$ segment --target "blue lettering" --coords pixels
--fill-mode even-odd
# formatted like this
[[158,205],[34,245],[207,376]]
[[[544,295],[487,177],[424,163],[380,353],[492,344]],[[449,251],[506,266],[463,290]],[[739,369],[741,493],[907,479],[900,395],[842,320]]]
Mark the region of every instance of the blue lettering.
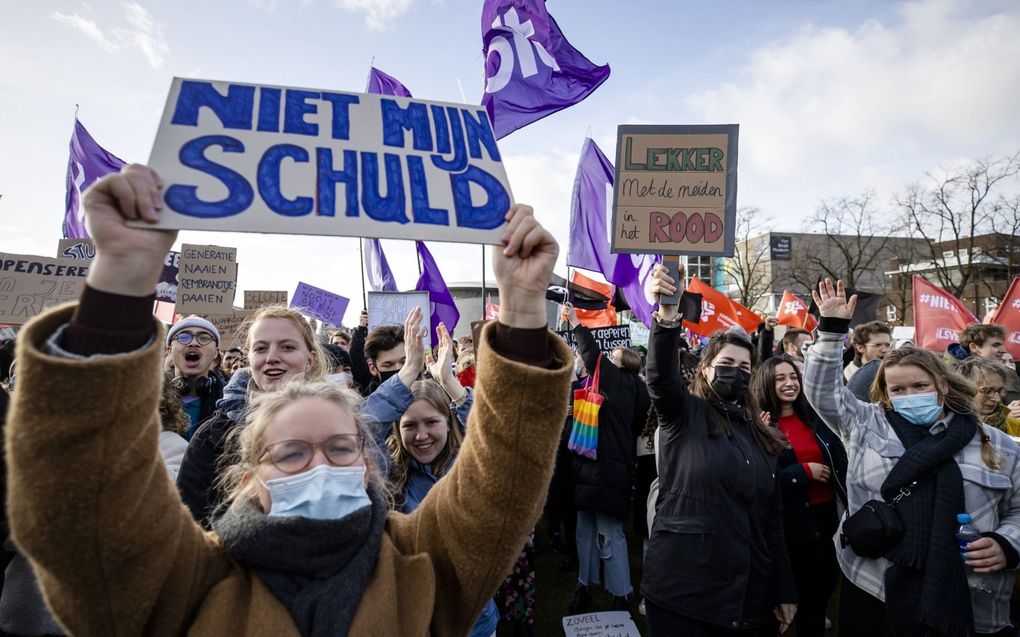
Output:
[[436,136],[436,152],[444,155],[452,151],[449,143],[449,134],[444,107],[437,105],[431,105],[432,118],[435,126]]
[[404,129],[409,129],[413,131],[413,149],[421,151],[432,151],[433,147],[428,112],[424,104],[413,102],[409,103],[407,109],[402,109],[394,100],[383,98],[381,102],[381,111],[383,123],[383,145],[401,148],[405,148]]
[[358,188],[358,164],[356,151],[350,150],[343,150],[343,170],[334,170],[332,149],[327,148],[317,148],[317,184],[318,216],[335,216],[336,183],[343,183],[345,187],[346,216],[353,217],[359,216]]
[[428,186],[422,158],[415,156],[408,156],[407,159],[412,205],[413,218],[416,223],[426,223],[446,226],[450,223],[447,209],[433,208],[429,206]]
[[[487,172],[475,166],[470,166],[466,171],[450,175],[457,222],[458,226],[477,229],[493,229],[501,225],[510,206],[509,196],[500,181]],[[474,182],[488,194],[487,201],[480,206],[473,206],[470,186]]]
[[479,142],[484,145],[491,159],[497,162],[501,161],[495,138],[486,111],[482,110],[476,111],[477,119],[473,118],[469,110],[460,109],[463,116],[471,158],[478,159],[482,158]]
[[[459,115],[458,109],[454,107],[446,107],[449,115],[450,129],[454,151],[454,156],[452,160],[447,160],[438,154],[434,154],[429,157],[435,167],[451,172],[461,172],[466,168],[468,161],[464,138],[464,134]],[[437,123],[443,120],[445,128],[445,118],[436,118]],[[444,135],[444,144],[449,152],[449,146],[446,142]]]
[[288,90],[285,99],[284,124],[284,132],[289,133],[313,136],[318,136],[318,125],[314,123],[305,122],[305,115],[317,113],[317,104],[308,102],[307,100],[320,98],[320,93],[300,90]]
[[232,129],[251,130],[255,87],[230,84],[226,97],[218,93],[211,83],[188,80],[183,80],[181,86],[171,123],[177,125],[197,126],[199,109],[206,106],[218,117],[224,128]]
[[332,106],[332,122],[331,133],[333,139],[349,140],[349,106],[352,104],[357,104],[361,101],[357,95],[343,94],[324,92],[321,96],[323,100],[330,102]]
[[257,130],[264,132],[279,132],[280,118],[281,89],[262,87],[260,90],[260,97]]
[[208,202],[197,198],[197,186],[171,185],[165,192],[164,199],[169,207],[181,214],[199,218],[219,218],[228,217],[242,212],[250,206],[254,198],[254,192],[243,176],[231,169],[208,160],[204,155],[205,149],[211,146],[220,146],[226,153],[244,153],[244,146],[238,139],[221,135],[213,135],[196,138],[183,145],[179,154],[179,160],[184,165],[214,177],[223,183],[229,192],[224,200]]
[[361,152],[362,183],[362,204],[366,214],[377,221],[395,221],[402,224],[410,222],[405,213],[405,198],[400,158],[397,154],[385,153],[384,158],[386,174],[386,198],[380,194],[380,181],[378,159],[378,153]]
[[313,200],[309,197],[298,197],[294,199],[288,199],[282,192],[280,183],[281,179],[281,164],[284,158],[291,158],[296,162],[307,163],[309,159],[309,154],[304,148],[291,144],[282,144],[269,147],[259,162],[257,170],[257,182],[260,195],[270,209],[279,214],[286,216],[301,216],[309,214],[313,208]]

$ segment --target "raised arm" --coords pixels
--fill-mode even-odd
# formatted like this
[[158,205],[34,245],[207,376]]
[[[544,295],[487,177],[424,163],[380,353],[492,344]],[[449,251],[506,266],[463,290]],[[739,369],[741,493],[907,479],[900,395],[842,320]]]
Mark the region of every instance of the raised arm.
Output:
[[774,329],[778,323],[776,319],[768,316],[765,321],[761,324],[758,334],[758,353],[760,362],[764,362],[774,356]]
[[[649,339],[649,349],[646,367],[646,382],[651,403],[656,411],[661,427],[670,428],[678,426],[683,415],[685,402],[688,398],[686,384],[679,372],[678,354],[682,328],[676,305],[662,304],[653,323]],[[648,293],[656,298],[660,295],[671,295],[676,291],[676,287],[666,268],[660,264],[654,267],[648,286]],[[683,266],[681,265],[681,277],[683,274]]]
[[351,360],[351,370],[353,378],[361,390],[365,390],[374,379],[368,367],[364,352],[365,343],[367,336],[368,315],[367,310],[362,310],[359,320],[359,325],[353,330],[349,353]]

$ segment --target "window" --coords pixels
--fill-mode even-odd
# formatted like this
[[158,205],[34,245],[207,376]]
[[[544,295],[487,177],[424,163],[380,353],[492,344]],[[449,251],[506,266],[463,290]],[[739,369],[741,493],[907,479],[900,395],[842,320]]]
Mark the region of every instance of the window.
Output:
[[893,323],[898,321],[897,309],[894,305],[890,305],[886,307],[886,317],[888,322]]
[[713,257],[701,256],[691,256],[686,258],[687,283],[694,277],[709,284],[713,282],[713,269],[712,265]]

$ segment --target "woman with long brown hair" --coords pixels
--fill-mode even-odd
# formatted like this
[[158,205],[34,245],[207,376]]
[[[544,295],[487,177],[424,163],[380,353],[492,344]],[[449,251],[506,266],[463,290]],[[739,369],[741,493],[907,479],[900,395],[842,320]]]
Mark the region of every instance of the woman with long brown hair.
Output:
[[[660,304],[651,335],[646,375],[649,393],[659,420],[659,489],[642,584],[650,633],[653,637],[738,635],[759,637],[775,633],[777,619],[783,632],[794,619],[796,594],[783,533],[780,487],[776,461],[785,444],[781,434],[759,422],[758,408],[748,388],[757,355],[748,334],[735,330],[716,334],[706,346],[690,387],[679,373],[677,352],[683,326],[676,305]],[[678,285],[659,264],[650,277],[650,295],[674,295]]]

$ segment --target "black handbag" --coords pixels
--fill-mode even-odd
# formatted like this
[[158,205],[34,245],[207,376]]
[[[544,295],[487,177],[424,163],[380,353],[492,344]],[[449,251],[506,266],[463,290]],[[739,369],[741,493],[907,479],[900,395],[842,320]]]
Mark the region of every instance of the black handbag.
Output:
[[869,558],[879,558],[901,541],[904,535],[904,525],[895,505],[903,498],[910,495],[910,487],[917,485],[916,481],[907,487],[903,487],[891,503],[880,500],[870,500],[863,504],[856,512],[845,519],[840,534],[840,543],[844,549],[848,544],[858,556]]

